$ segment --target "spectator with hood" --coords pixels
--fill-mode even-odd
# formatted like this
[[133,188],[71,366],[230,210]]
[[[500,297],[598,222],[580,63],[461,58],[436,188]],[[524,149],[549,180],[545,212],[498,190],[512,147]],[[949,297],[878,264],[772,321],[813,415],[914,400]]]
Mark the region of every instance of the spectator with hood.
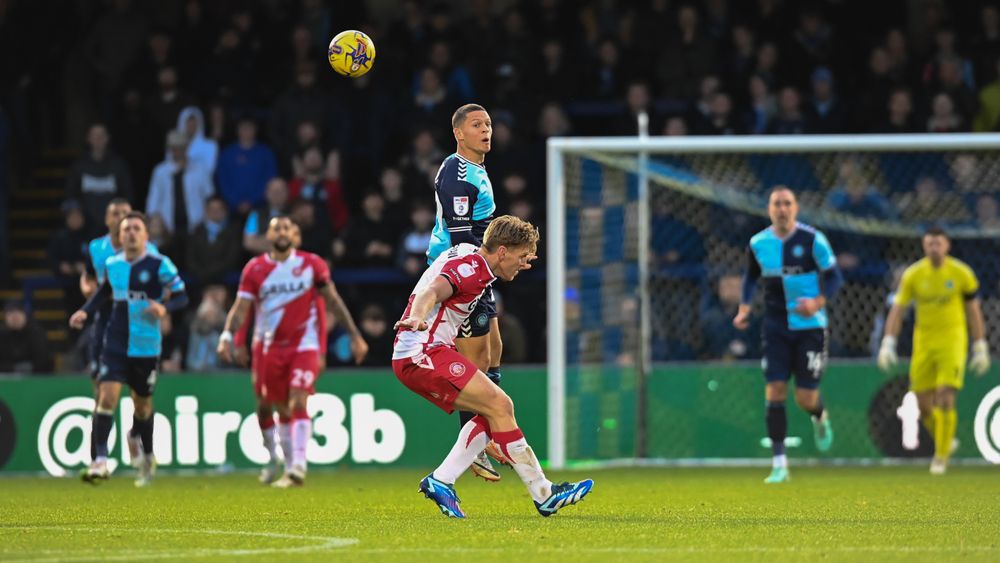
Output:
[[217,142],[205,136],[205,122],[203,112],[196,106],[186,106],[180,113],[177,120],[176,131],[185,135],[188,141],[187,153],[189,162],[194,166],[202,167],[210,176],[215,173],[219,152]]

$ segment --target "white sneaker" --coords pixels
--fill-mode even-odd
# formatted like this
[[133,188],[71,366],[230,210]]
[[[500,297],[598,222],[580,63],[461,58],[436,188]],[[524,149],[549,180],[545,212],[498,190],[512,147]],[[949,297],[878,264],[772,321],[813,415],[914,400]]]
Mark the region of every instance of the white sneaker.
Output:
[[280,467],[277,460],[272,460],[262,468],[259,477],[259,482],[263,485],[267,485],[271,484],[277,480],[280,474]]
[[932,475],[942,475],[946,474],[947,470],[947,465],[948,461],[945,459],[934,457],[932,460],[929,470]]
[[99,461],[93,461],[88,468],[81,473],[81,477],[84,482],[95,484],[108,479],[110,475],[106,460]]
[[142,451],[141,437],[128,434],[127,437],[127,444],[130,456],[131,464],[133,468],[139,469],[142,465],[143,449]]
[[285,488],[298,487],[304,485],[305,475],[306,477],[306,467],[299,465],[294,465],[287,469],[283,476],[270,485],[276,488]]
[[145,487],[151,484],[156,468],[156,461],[154,456],[151,454],[149,455],[143,455],[138,470],[138,475],[134,482],[135,487]]

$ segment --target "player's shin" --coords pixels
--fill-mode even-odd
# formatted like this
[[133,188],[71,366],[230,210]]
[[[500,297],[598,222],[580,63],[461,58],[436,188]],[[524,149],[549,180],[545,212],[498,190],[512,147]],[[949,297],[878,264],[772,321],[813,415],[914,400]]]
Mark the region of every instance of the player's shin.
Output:
[[942,460],[946,460],[950,457],[952,448],[952,443],[954,439],[957,427],[957,411],[953,408],[936,407],[934,410],[935,424],[935,457]]
[[787,459],[785,453],[785,440],[787,433],[787,416],[785,404],[783,402],[767,401],[765,419],[768,433],[771,443],[773,458],[773,467],[787,467]]
[[451,450],[440,466],[433,471],[434,478],[446,484],[454,484],[460,475],[468,469],[476,458],[485,448],[490,438],[489,426],[484,416],[474,415],[460,431],[456,442]]
[[269,459],[272,463],[277,461],[278,457],[277,450],[277,429],[274,418],[273,413],[269,411],[265,412],[259,409],[257,416],[260,429],[262,434],[264,446],[269,455]]
[[98,408],[96,412],[93,428],[92,440],[95,446],[95,461],[101,462],[107,460],[108,456],[108,442],[113,424],[113,411]]
[[292,414],[291,434],[292,450],[292,466],[303,471],[307,468],[306,452],[308,443],[312,435],[312,425],[310,417],[305,409],[296,409]]
[[520,429],[515,429],[510,431],[493,432],[492,437],[502,452],[511,463],[512,467],[527,487],[535,502],[544,502],[551,494],[552,483],[547,479],[532,449],[527,443]]
[[278,437],[286,467],[292,465],[293,456],[292,433],[292,425],[291,418],[284,415],[279,414],[278,425]]
[[154,419],[154,413],[151,409],[146,419],[135,418],[134,423],[137,428],[137,432],[141,438],[143,453],[147,456],[151,455],[153,451]]

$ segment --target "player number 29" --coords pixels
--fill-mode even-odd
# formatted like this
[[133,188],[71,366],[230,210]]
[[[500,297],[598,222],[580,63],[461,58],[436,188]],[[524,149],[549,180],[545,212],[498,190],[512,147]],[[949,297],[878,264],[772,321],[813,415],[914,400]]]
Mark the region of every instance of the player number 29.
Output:
[[291,386],[299,388],[308,388],[313,383],[315,376],[313,372],[309,370],[293,369],[292,372]]

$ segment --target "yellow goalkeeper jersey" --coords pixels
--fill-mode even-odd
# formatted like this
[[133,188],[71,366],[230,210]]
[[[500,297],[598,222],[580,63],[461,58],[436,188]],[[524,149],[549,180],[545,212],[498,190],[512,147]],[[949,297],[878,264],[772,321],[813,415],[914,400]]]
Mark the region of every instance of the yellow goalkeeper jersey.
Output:
[[928,258],[921,259],[907,268],[901,279],[894,302],[904,307],[914,304],[915,311],[914,345],[934,347],[967,346],[967,327],[965,311],[965,301],[976,297],[979,289],[979,283],[972,269],[962,261],[947,256],[940,268],[935,268]]

